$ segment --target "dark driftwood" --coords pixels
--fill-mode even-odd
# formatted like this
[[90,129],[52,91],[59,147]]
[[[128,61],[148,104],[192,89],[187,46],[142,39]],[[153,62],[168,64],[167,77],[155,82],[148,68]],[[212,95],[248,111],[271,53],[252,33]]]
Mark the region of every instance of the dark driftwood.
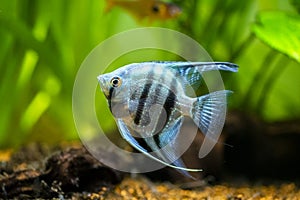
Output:
[[47,161],[43,170],[25,168],[11,171],[8,175],[5,171],[0,179],[0,199],[19,198],[55,198],[68,196],[68,193],[85,192],[100,192],[102,189],[107,192],[113,186],[122,180],[122,173],[119,172],[105,166],[95,159],[83,148],[71,148],[71,149],[59,152],[52,155]]

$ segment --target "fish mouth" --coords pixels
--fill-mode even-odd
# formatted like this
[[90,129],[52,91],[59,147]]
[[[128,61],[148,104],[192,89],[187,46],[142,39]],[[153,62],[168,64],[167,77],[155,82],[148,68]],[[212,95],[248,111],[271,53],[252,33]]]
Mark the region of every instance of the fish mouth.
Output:
[[98,81],[101,89],[104,94],[106,97],[106,99],[109,95],[108,83],[107,82],[104,76],[103,75],[99,75],[97,78]]

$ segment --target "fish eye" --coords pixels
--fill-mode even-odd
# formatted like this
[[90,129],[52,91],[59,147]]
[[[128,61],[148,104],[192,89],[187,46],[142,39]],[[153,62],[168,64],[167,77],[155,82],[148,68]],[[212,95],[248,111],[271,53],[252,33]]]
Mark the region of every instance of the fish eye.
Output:
[[152,8],[153,13],[158,13],[160,10],[159,5],[157,4],[155,4]]
[[121,86],[122,82],[121,78],[119,77],[114,77],[110,80],[110,85],[111,83],[112,87],[117,87]]

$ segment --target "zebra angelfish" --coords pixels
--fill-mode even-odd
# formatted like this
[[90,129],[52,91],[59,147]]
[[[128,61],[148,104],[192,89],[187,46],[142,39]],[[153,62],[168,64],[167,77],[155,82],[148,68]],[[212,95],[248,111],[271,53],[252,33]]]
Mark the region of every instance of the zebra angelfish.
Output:
[[[187,116],[192,118],[203,134],[214,134],[214,127],[218,127],[220,122],[219,118],[225,114],[227,101],[226,97],[231,91],[226,90],[216,91],[200,97],[192,97],[187,95],[187,89],[198,87],[201,81],[203,72],[215,70],[221,70],[235,72],[237,71],[238,66],[234,64],[225,62],[145,62],[143,63],[136,63],[127,65],[112,72],[98,76],[100,86],[108,101],[109,107],[116,120],[121,136],[128,142],[139,151],[153,159],[168,166],[175,168],[190,177],[188,171],[201,171],[201,169],[196,169],[186,168],[183,162],[176,154],[176,150],[172,146],[172,141],[176,140],[183,122],[183,117]],[[159,150],[171,143],[171,146],[163,151]],[[140,144],[140,139],[144,140],[147,146]]]

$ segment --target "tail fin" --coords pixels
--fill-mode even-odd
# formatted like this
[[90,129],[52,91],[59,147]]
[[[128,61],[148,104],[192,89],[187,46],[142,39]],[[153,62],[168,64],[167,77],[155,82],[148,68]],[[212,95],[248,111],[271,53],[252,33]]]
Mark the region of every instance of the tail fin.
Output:
[[226,114],[227,100],[227,96],[233,92],[226,90],[221,90],[223,91],[219,91],[213,92],[207,95],[199,97],[196,100],[193,104],[193,108],[191,110],[191,115],[194,121],[198,127],[199,127],[203,134],[208,136],[212,139],[217,140],[222,130],[224,123]]

